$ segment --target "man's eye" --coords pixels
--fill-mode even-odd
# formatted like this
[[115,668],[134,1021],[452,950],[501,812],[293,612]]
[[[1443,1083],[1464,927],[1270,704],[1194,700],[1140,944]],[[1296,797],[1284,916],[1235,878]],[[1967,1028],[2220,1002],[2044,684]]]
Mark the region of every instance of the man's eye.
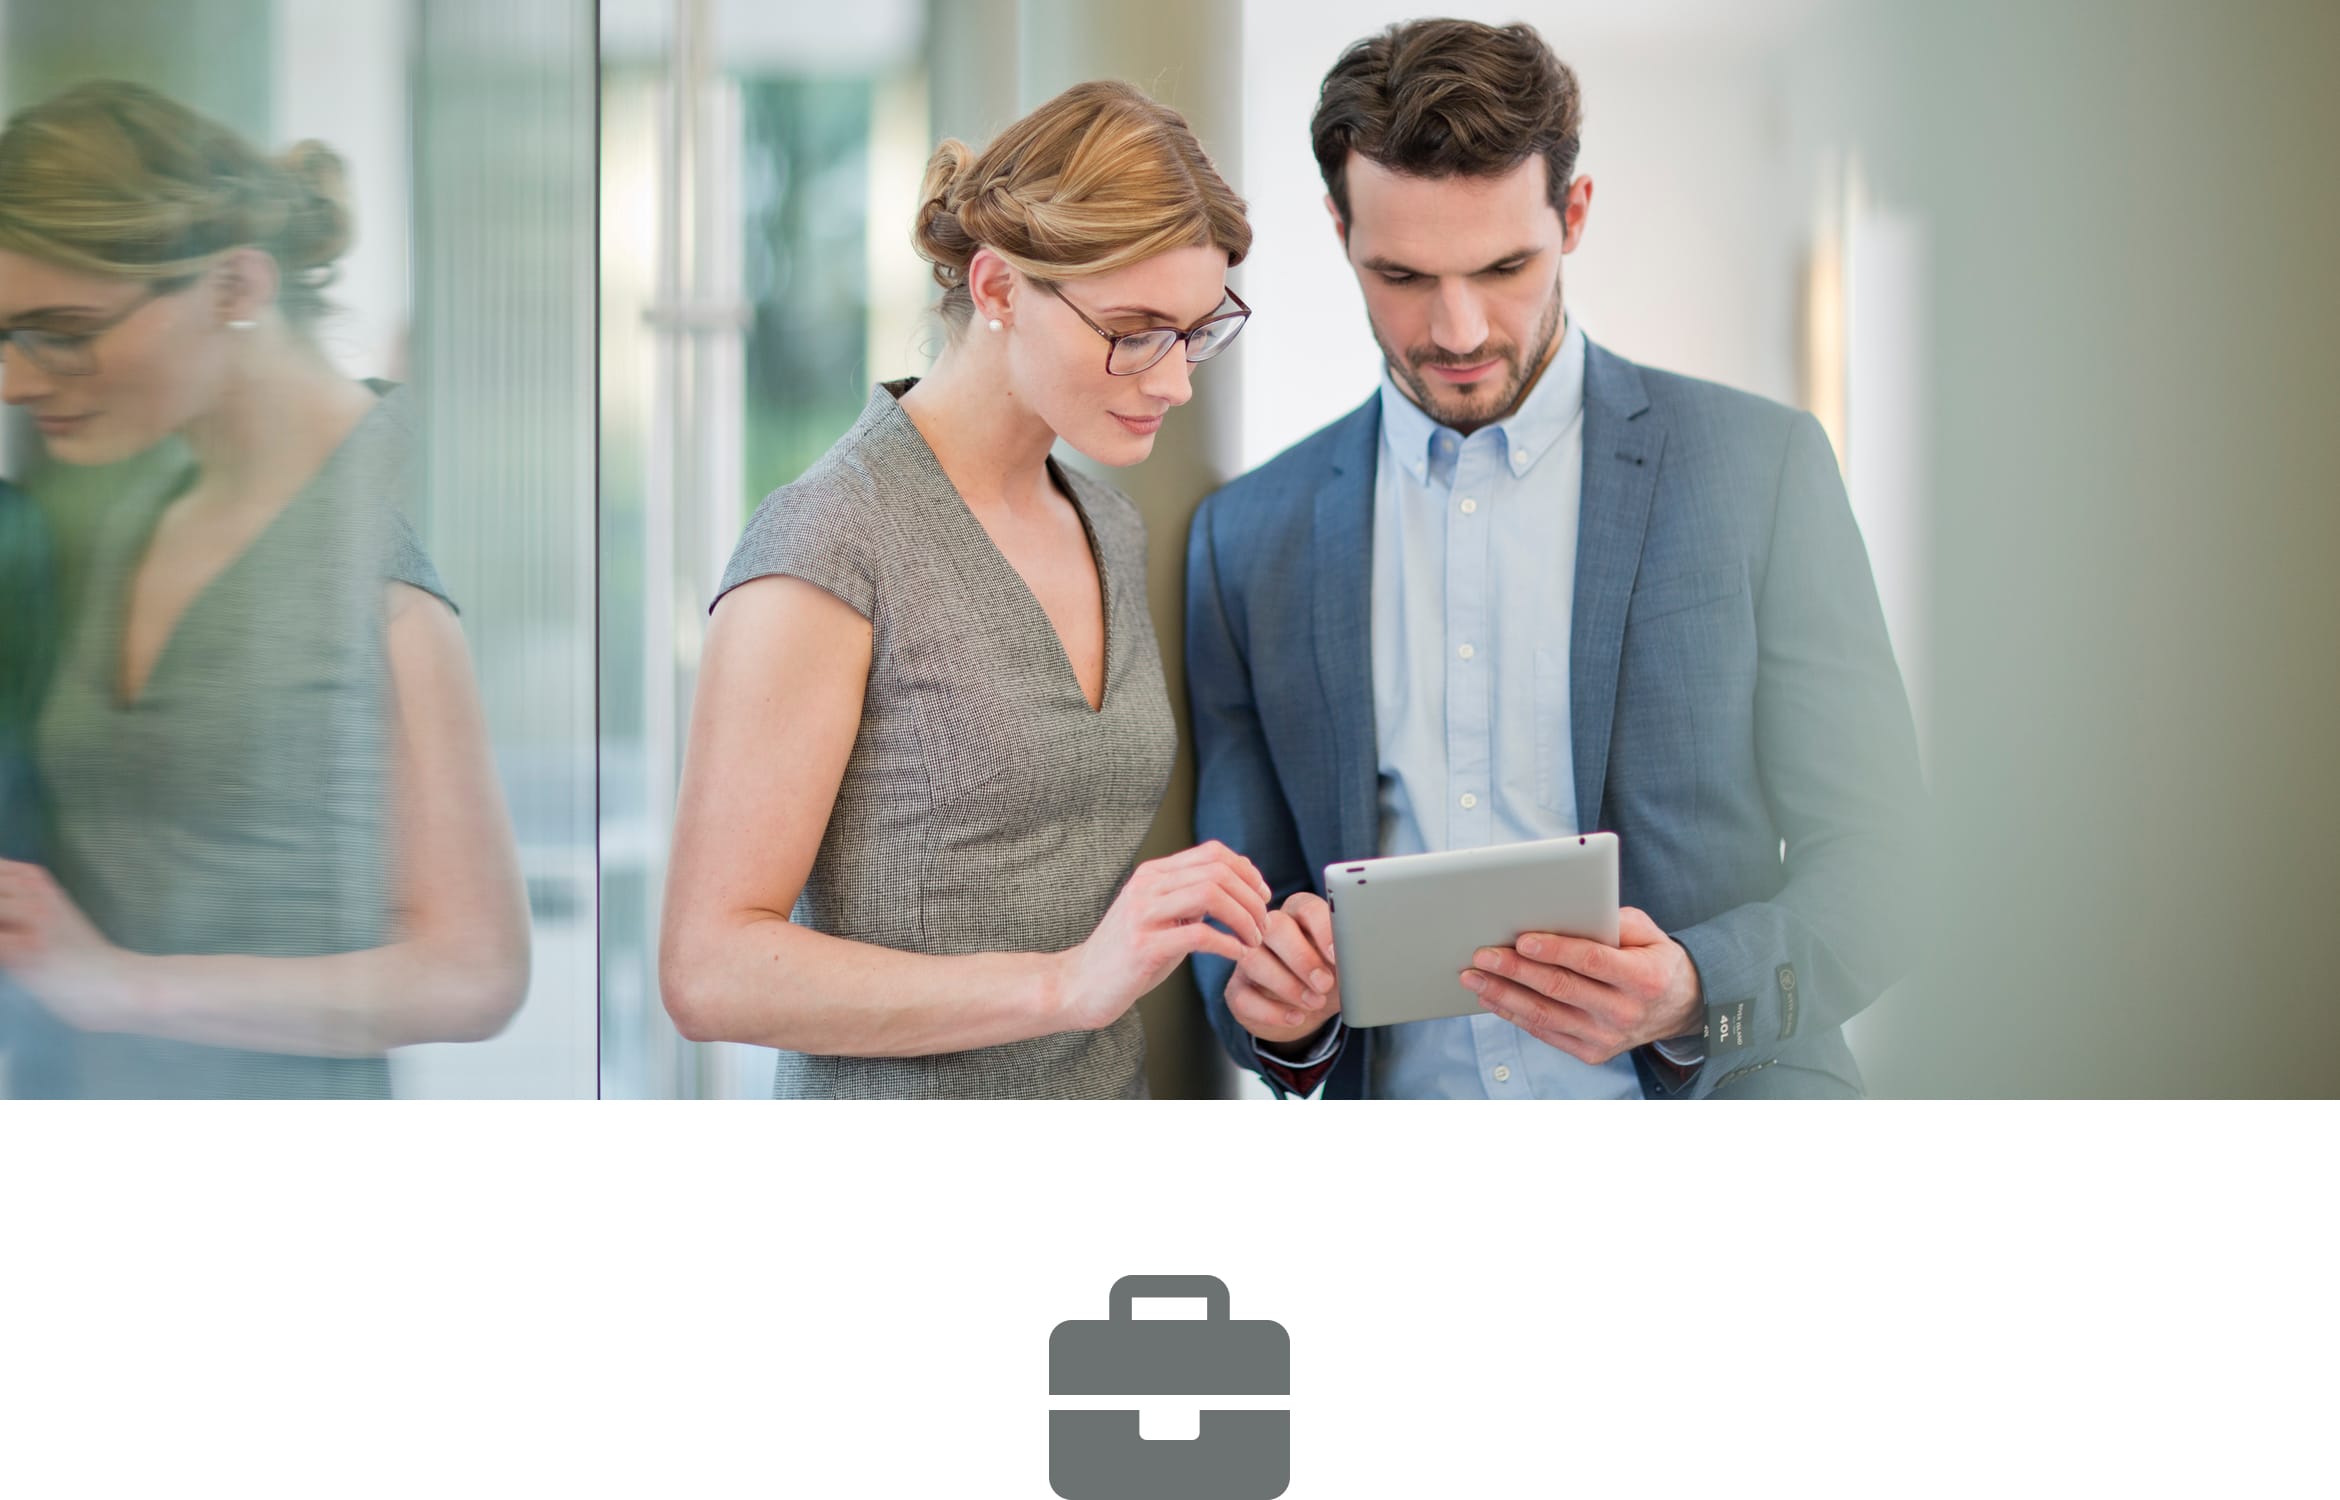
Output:
[[1498,278],[1513,276],[1523,270],[1525,266],[1524,261],[1492,267],[1487,274]]
[[1420,278],[1411,273],[1395,272],[1383,272],[1382,276],[1386,284],[1393,286],[1403,286],[1412,284]]

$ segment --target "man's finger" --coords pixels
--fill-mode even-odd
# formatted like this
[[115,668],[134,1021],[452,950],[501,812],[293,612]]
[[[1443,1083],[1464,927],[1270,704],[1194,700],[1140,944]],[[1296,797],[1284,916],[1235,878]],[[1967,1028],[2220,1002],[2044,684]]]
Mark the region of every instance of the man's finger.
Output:
[[1288,909],[1270,915],[1263,944],[1281,959],[1286,967],[1319,995],[1328,994],[1334,985],[1333,969],[1301,922]]
[[1326,900],[1312,892],[1301,892],[1286,901],[1283,909],[1300,921],[1315,945],[1327,959],[1338,961],[1334,945],[1331,907]]
[[1621,950],[1590,940],[1552,933],[1524,933],[1514,946],[1524,957],[1542,964],[1569,969],[1586,977],[1605,983],[1616,983],[1623,976],[1625,956]]

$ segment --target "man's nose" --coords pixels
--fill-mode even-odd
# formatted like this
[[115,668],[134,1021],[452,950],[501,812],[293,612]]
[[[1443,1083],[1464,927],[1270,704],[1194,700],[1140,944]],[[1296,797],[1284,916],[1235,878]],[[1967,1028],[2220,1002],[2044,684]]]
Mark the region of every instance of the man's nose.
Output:
[[1481,349],[1487,340],[1488,327],[1479,295],[1466,280],[1458,278],[1441,281],[1433,304],[1430,331],[1433,342],[1446,351],[1457,354],[1465,354]]

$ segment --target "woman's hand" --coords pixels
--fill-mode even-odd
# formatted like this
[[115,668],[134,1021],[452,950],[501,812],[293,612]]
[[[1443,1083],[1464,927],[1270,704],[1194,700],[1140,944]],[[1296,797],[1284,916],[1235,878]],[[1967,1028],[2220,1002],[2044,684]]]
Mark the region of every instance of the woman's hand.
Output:
[[[1060,955],[1058,1005],[1074,1029],[1099,1029],[1108,1026],[1194,952],[1206,950],[1238,963],[1261,940],[1267,923],[1270,888],[1249,860],[1215,841],[1137,866],[1090,939]],[[1227,933],[1208,925],[1212,917],[1225,925]]]
[[0,859],[0,969],[63,1022],[85,1030],[109,1030],[128,1009],[130,954],[107,941],[43,866]]

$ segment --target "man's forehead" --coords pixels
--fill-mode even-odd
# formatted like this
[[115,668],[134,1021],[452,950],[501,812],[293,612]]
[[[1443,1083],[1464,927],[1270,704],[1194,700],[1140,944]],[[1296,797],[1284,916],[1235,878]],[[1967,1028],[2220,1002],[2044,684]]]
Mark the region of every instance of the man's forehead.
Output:
[[1402,260],[1417,270],[1478,270],[1486,258],[1503,256],[1559,236],[1563,224],[1546,191],[1546,166],[1538,155],[1497,176],[1459,175],[1433,178],[1400,173],[1352,153],[1347,168],[1348,227],[1352,253],[1361,259],[1379,255]]

